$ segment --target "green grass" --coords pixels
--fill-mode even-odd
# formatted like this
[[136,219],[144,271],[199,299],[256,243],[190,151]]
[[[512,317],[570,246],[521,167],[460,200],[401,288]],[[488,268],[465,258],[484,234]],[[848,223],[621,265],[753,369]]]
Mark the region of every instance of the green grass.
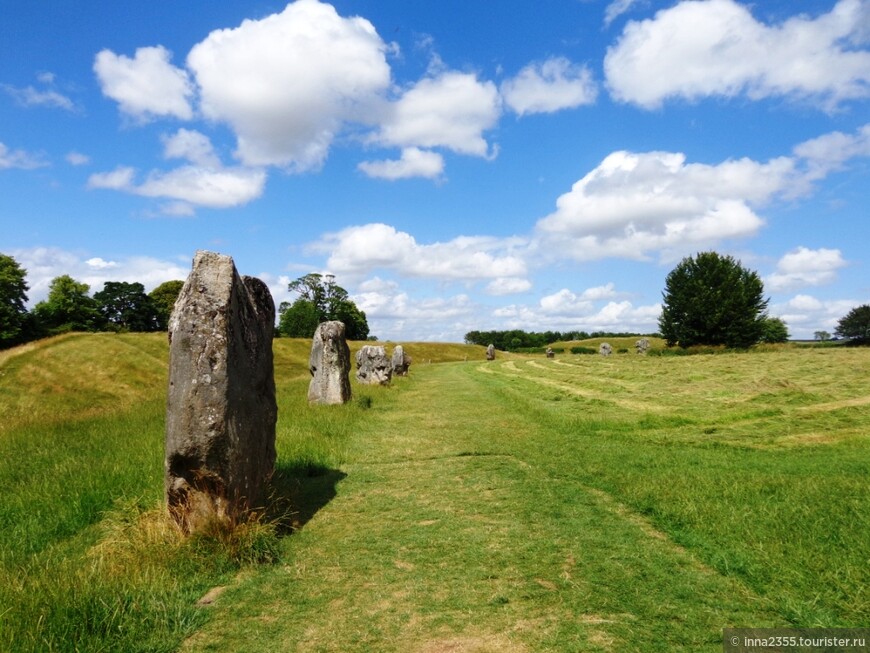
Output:
[[[71,335],[0,357],[0,488],[0,649],[16,651],[465,651],[720,651],[723,626],[865,626],[870,620],[870,441],[870,349],[781,349],[757,353],[662,357],[640,356],[503,356],[486,364],[482,348],[410,343],[411,375],[386,388],[354,388],[355,400],[343,407],[307,406],[307,342],[279,339],[274,346],[279,405],[278,462],[271,513],[235,530],[184,541],[168,524],[160,511],[166,356],[165,337]],[[196,600],[214,586],[227,587],[212,606],[198,606]]]

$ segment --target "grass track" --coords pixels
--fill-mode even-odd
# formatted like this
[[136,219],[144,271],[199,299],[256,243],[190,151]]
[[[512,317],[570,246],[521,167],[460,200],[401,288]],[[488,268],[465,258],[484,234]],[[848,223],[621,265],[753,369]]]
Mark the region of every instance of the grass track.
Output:
[[[870,615],[867,592],[867,417],[857,414],[865,387],[859,380],[839,381],[837,370],[861,358],[854,371],[867,379],[866,354],[841,357],[805,359],[806,353],[661,359],[580,357],[554,361],[518,360],[436,366],[397,382],[396,387],[375,395],[375,408],[350,439],[335,497],[301,532],[285,541],[286,564],[249,574],[221,600],[209,625],[186,643],[185,651],[245,650],[302,651],[721,651],[721,628],[730,625],[862,625]],[[790,381],[794,366],[812,373]],[[826,432],[827,440],[805,436]]]

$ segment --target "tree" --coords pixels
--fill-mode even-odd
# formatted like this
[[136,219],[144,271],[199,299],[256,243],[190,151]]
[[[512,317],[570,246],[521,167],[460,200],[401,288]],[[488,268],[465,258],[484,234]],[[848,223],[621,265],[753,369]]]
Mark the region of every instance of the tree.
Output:
[[290,337],[312,337],[321,321],[315,305],[311,301],[300,298],[291,304],[282,302],[279,312],[278,332],[282,335]]
[[336,304],[331,319],[339,320],[345,324],[346,330],[346,338],[350,340],[359,341],[364,341],[368,339],[369,333],[369,328],[366,317],[364,312],[359,309],[356,304],[348,299]]
[[775,317],[768,317],[763,320],[763,330],[761,338],[761,342],[768,343],[784,343],[788,341],[789,337],[788,329],[786,323],[781,318]]
[[763,284],[757,273],[744,268],[732,256],[723,256],[713,252],[705,252],[684,259],[668,274],[663,295],[663,309],[659,321],[661,333],[668,346],[678,345],[684,348],[695,345],[723,345],[733,348],[747,348],[761,340],[764,330],[765,313],[768,302],[763,296]]
[[164,330],[168,328],[169,320],[176,301],[184,284],[184,281],[178,280],[170,280],[159,285],[148,294],[157,312],[158,322],[158,330]]
[[29,287],[25,280],[26,270],[21,267],[13,257],[0,254],[0,348],[6,348],[25,341],[29,334],[29,315],[25,305],[28,299],[27,293]]
[[847,315],[840,319],[835,331],[836,335],[848,339],[857,344],[870,344],[870,305],[865,304],[852,309]]
[[107,281],[104,285],[104,289],[94,294],[94,299],[98,309],[108,324],[117,329],[138,332],[145,332],[158,330],[159,326],[158,312],[150,297],[145,294],[143,284],[136,282],[132,283]]
[[62,275],[52,280],[47,300],[38,303],[34,308],[34,314],[41,325],[51,333],[57,333],[67,331],[92,331],[99,330],[104,323],[104,319],[97,307],[96,301],[87,294],[89,290],[88,284],[78,282],[68,275]]
[[827,341],[831,339],[831,334],[824,330],[814,331],[814,339],[823,342]]
[[291,282],[287,288],[300,296],[291,304],[283,303],[279,308],[280,316],[278,330],[282,335],[293,337],[312,337],[318,325],[322,322],[332,320],[342,321],[345,325],[347,338],[353,340],[367,340],[369,328],[365,314],[350,298],[346,290],[336,284],[333,276],[310,273]]

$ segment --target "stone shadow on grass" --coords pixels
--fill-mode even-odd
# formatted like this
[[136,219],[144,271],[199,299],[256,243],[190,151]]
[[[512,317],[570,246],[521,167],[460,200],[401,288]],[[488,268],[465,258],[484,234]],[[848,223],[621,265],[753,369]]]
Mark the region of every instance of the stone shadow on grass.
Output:
[[337,484],[347,476],[344,472],[316,464],[282,463],[278,461],[271,482],[271,495],[269,517],[278,523],[280,536],[288,535],[300,529],[312,519],[316,513],[324,507],[337,495]]

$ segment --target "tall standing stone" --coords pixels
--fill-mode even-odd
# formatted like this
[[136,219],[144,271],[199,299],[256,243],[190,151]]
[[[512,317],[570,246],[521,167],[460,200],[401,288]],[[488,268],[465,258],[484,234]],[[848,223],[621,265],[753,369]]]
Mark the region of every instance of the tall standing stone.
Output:
[[187,533],[214,519],[234,519],[258,504],[275,464],[275,426],[277,417],[272,350],[275,309],[268,287],[256,277],[239,277],[231,257],[199,250],[194,257],[192,270],[179,295],[169,325],[170,354],[166,428],[165,468],[165,494],[169,512]]
[[612,346],[608,343],[604,342],[599,345],[599,354],[606,357],[612,355]]
[[320,324],[315,332],[309,360],[309,367],[312,377],[309,385],[308,396],[309,403],[326,404],[342,404],[348,402],[352,395],[349,376],[351,366],[350,353],[345,334],[345,325],[339,321],[329,321]]
[[357,381],[363,384],[374,385],[389,385],[391,381],[392,369],[390,360],[387,356],[384,346],[364,345],[356,354],[357,371],[356,374]]
[[637,340],[635,344],[636,352],[639,354],[646,354],[650,347],[650,341],[646,338],[642,338]]
[[495,349],[493,344],[489,344],[486,350],[486,360],[491,361],[495,359]]
[[405,354],[404,349],[402,345],[395,345],[391,359],[392,374],[398,376],[407,376],[411,362],[411,357]]

